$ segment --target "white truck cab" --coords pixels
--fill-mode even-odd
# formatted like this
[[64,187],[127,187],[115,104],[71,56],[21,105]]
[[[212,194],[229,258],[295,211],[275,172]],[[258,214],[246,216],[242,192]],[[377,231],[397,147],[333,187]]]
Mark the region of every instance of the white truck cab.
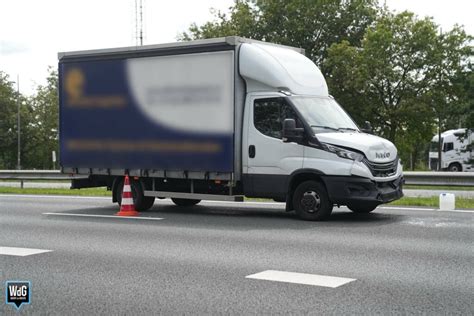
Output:
[[243,137],[243,170],[244,192],[246,196],[267,197],[287,202],[287,210],[295,208],[301,218],[308,219],[317,219],[326,217],[334,205],[346,205],[355,212],[368,213],[378,205],[401,197],[403,180],[402,169],[395,146],[386,139],[362,132],[350,117],[329,94],[325,79],[314,63],[300,53],[284,48],[252,43],[248,44],[243,43],[240,49],[240,73],[246,82],[247,95],[244,114]]
[[[441,134],[442,143],[441,146],[442,150],[441,155],[441,169],[456,172],[465,171],[467,172],[474,171],[474,165],[470,162],[474,157],[474,149],[469,150],[467,146],[474,142],[474,132],[470,129],[463,128],[459,129],[455,129],[446,131]],[[431,141],[429,153],[429,168],[432,170],[438,170],[438,159],[439,161],[438,152],[439,140],[438,135],[435,135]]]

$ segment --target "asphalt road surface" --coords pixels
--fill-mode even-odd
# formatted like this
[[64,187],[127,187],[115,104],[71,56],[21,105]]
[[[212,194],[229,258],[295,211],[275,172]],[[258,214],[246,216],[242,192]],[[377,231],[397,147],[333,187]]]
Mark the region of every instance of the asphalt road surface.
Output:
[[[330,220],[325,222],[306,222],[298,220],[292,213],[285,213],[283,205],[278,203],[243,203],[239,204],[208,202],[190,208],[176,207],[166,200],[157,202],[151,211],[140,214],[146,218],[134,219],[107,217],[117,212],[117,207],[106,198],[47,197],[0,195],[0,273],[1,289],[5,294],[5,280],[25,280],[31,282],[31,304],[21,306],[20,312],[28,314],[258,314],[281,313],[306,314],[453,314],[472,315],[474,308],[474,211],[454,211],[444,212],[428,209],[404,208],[381,208],[368,215],[354,215],[345,208],[335,209]],[[17,315],[17,310],[0,301],[0,314]],[[284,282],[266,280],[279,279]]]

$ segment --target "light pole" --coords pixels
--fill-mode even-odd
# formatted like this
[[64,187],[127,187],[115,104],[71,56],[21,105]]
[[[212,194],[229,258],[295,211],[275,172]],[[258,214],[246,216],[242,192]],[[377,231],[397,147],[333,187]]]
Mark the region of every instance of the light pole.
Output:
[[21,138],[20,133],[21,129],[20,124],[20,101],[19,82],[19,75],[17,75],[17,123],[17,130],[18,134],[17,139],[17,169],[20,170],[21,168]]

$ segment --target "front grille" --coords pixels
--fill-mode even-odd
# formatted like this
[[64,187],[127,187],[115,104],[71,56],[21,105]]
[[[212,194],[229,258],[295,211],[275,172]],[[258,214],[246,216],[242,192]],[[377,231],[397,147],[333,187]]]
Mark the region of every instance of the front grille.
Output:
[[374,177],[388,177],[393,175],[396,174],[398,165],[399,158],[397,157],[395,160],[387,163],[379,163],[371,162],[366,158],[365,158],[361,161],[368,167]]

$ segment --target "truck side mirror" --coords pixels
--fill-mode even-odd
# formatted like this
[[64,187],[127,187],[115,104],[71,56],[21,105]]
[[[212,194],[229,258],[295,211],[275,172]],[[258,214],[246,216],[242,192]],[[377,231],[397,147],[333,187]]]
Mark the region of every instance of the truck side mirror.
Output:
[[373,128],[370,122],[369,121],[365,121],[364,127],[361,130],[362,132],[370,134],[373,134]]
[[283,142],[297,142],[302,140],[303,138],[304,129],[302,128],[296,128],[296,123],[294,119],[285,119],[283,123],[283,125],[282,138]]

